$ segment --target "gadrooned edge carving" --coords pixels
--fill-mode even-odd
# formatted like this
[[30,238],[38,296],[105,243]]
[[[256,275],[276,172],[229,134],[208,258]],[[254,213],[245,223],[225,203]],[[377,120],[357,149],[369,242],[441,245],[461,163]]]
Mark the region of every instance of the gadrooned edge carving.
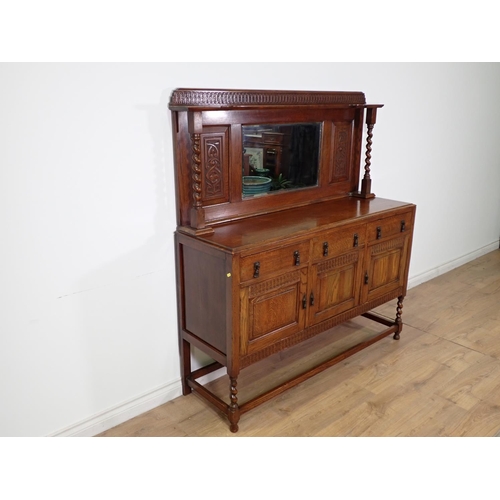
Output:
[[271,345],[263,350],[242,357],[241,364],[242,368],[246,367],[284,349],[295,345],[305,340],[313,337],[350,319],[352,319],[364,313],[389,301],[402,295],[402,289],[401,287],[396,290],[368,303],[360,305],[353,309],[340,314],[311,327],[305,329],[300,332]]
[[361,92],[324,92],[318,91],[314,92],[239,90],[208,90],[186,89],[178,89],[173,91],[169,105],[171,107],[188,106],[192,107],[223,106],[240,106],[257,105],[261,106],[284,105],[318,105],[341,104],[366,104],[365,95]]
[[252,286],[250,287],[249,294],[250,298],[286,285],[295,283],[300,280],[301,271],[297,271],[288,273]]
[[399,238],[390,240],[373,246],[371,250],[371,255],[374,255],[388,251],[392,249],[399,248],[404,246],[405,237],[401,237]]
[[359,260],[359,251],[354,252],[330,259],[327,261],[319,263],[317,269],[318,273],[322,273],[330,270],[350,264]]

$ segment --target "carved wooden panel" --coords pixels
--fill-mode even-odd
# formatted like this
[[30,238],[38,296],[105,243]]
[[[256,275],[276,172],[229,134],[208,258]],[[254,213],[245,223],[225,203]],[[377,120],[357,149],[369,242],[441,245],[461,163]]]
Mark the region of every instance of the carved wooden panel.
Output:
[[292,273],[287,273],[282,281],[278,279],[272,279],[250,287],[243,288],[240,293],[241,321],[240,329],[241,337],[240,351],[244,355],[260,350],[284,337],[294,334],[305,327],[305,310],[302,304],[302,300],[305,296],[307,284],[307,270],[303,269]]
[[319,263],[312,268],[310,300],[310,323],[316,323],[325,319],[329,316],[338,314],[346,310],[356,306],[359,302],[359,292],[360,288],[359,284],[361,277],[361,253],[360,250],[329,259]]
[[366,267],[364,300],[370,300],[382,294],[388,293],[392,289],[400,287],[404,283],[404,278],[408,237],[397,237],[375,245],[368,247],[369,255],[369,260]]
[[225,129],[221,131],[205,132],[201,134],[201,185],[202,187],[201,192],[202,206],[225,202],[229,200],[228,193],[229,178],[228,163],[228,131]]
[[333,153],[332,164],[330,170],[330,183],[340,182],[349,180],[351,176],[351,151],[352,123],[350,122],[340,122],[334,123],[333,130]]

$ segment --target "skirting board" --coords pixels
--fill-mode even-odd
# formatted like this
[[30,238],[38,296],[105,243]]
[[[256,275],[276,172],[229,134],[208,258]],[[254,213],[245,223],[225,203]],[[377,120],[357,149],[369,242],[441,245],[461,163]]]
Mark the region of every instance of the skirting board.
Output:
[[408,289],[412,288],[448,272],[454,269],[470,262],[486,254],[499,249],[499,241],[495,241],[479,249],[427,271],[416,276],[410,276],[408,282]]
[[[67,428],[50,435],[54,437],[92,437],[141,414],[165,403],[181,395],[182,393],[181,383],[179,379],[124,403],[102,412]],[[454,269],[499,248],[499,242],[497,241],[447,263],[408,279],[408,288],[414,287]],[[226,373],[223,368],[204,377],[203,383],[216,379]]]
[[181,383],[179,379],[148,392],[138,397],[118,405],[95,415],[78,423],[52,434],[48,437],[92,437],[115,426],[161,405],[181,395],[182,391]]

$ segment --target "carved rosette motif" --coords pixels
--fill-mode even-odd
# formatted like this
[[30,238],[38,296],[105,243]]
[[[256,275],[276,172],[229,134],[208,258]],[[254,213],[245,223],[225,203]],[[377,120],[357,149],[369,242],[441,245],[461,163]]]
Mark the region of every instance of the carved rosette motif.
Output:
[[223,195],[222,171],[221,162],[221,141],[218,139],[211,139],[209,140],[205,140],[204,145],[205,163],[204,167],[205,173],[204,198],[209,199]]
[[193,153],[192,158],[192,174],[193,206],[196,208],[200,208],[202,204],[201,203],[202,179],[201,174],[201,159],[200,134],[192,134],[192,149]]

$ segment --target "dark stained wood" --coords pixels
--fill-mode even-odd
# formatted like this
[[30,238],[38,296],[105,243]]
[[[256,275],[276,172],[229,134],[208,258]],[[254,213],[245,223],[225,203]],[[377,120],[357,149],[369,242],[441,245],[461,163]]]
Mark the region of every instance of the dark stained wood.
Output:
[[[371,192],[371,163],[372,131],[379,105],[367,105],[361,92],[228,91],[204,89],[177,89],[172,95],[171,104],[175,150],[177,220],[176,241],[178,310],[183,393],[196,392],[228,418],[231,432],[237,432],[240,415],[392,333],[397,340],[402,329],[402,304],[406,291],[416,206],[410,203],[378,198]],[[238,376],[243,368],[303,341],[361,314],[388,327],[382,333],[349,349],[241,405],[238,401]],[[253,174],[252,168],[243,153],[242,125],[282,124],[280,132],[265,133],[244,147],[273,147],[275,171],[280,171],[286,152],[288,123],[321,123],[318,182],[316,186],[249,197],[242,197],[242,174]],[[194,379],[225,365],[229,378],[229,405],[224,402]],[[193,372],[190,363],[191,345],[212,357],[217,363]],[[359,190],[362,127],[365,109],[368,129],[364,178]],[[395,320],[374,315],[370,310],[396,298],[398,302]]]

